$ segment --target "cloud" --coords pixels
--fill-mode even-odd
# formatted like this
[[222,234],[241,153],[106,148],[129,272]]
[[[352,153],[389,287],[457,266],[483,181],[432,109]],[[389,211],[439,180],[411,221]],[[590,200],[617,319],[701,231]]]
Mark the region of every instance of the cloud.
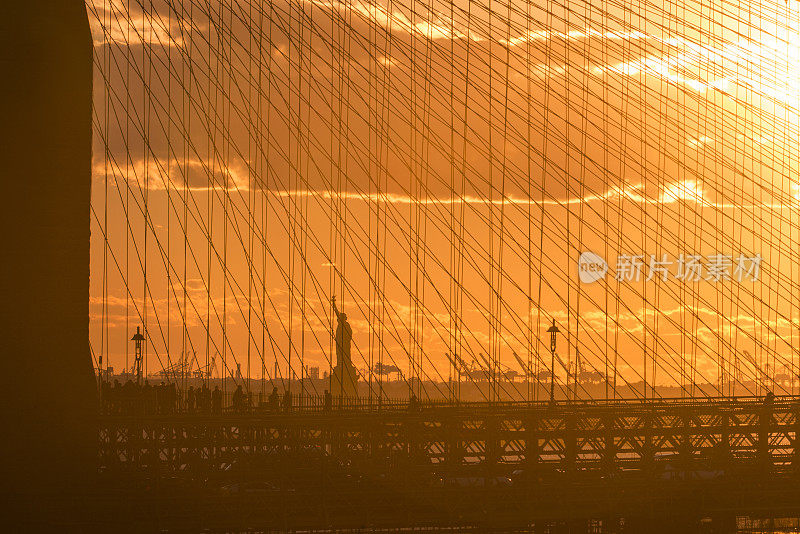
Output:
[[[789,203],[777,203],[767,202],[750,204],[719,202],[713,201],[706,196],[700,183],[695,180],[683,180],[664,183],[659,194],[655,196],[645,195],[643,184],[631,184],[611,186],[603,193],[555,199],[540,199],[516,197],[511,195],[500,198],[489,198],[472,195],[465,195],[449,197],[412,197],[406,194],[389,192],[365,193],[357,191],[263,189],[255,177],[251,183],[247,162],[236,159],[226,162],[193,158],[185,160],[150,157],[136,159],[126,167],[113,162],[106,167],[102,160],[96,159],[93,165],[94,181],[102,182],[108,177],[109,184],[115,187],[116,181],[129,182],[132,188],[144,188],[147,183],[150,192],[165,191],[169,187],[171,191],[205,192],[209,191],[246,192],[251,190],[251,184],[257,191],[265,191],[276,198],[315,198],[326,201],[333,200],[344,200],[377,204],[428,206],[471,205],[480,206],[563,206],[606,202],[622,199],[645,205],[661,205],[682,202],[718,209],[771,209],[776,210],[793,209],[800,206],[800,186],[792,183],[793,193],[788,196]],[[707,143],[711,139],[699,138],[696,143]]]
[[248,168],[245,162],[235,159],[225,163],[215,160],[192,158],[184,159],[150,157],[136,159],[124,166],[115,160],[109,162],[108,167],[102,159],[96,158],[93,164],[93,175],[95,180],[102,181],[108,180],[112,186],[117,181],[131,182],[132,187],[147,187],[152,191],[165,191],[168,187],[173,191],[225,191],[232,192],[249,190],[249,181]]
[[630,31],[612,30],[602,31],[591,28],[587,28],[582,30],[572,30],[567,32],[563,32],[543,29],[537,30],[532,30],[507,40],[503,39],[499,40],[500,43],[512,46],[519,46],[528,42],[547,41],[555,39],[573,41],[587,39],[594,39],[616,41],[627,41],[651,39],[661,39],[653,35],[648,35],[640,31]]
[[87,4],[89,15],[90,27],[95,48],[111,44],[126,46],[148,45],[183,48],[185,44],[183,35],[198,27],[191,21],[178,17],[173,13],[168,15],[159,13],[154,9],[148,12],[137,11],[135,7],[130,9],[126,3],[120,0],[90,0]]
[[[467,31],[455,29],[456,23],[451,19],[441,14],[430,14],[430,19],[413,23],[405,14],[397,10],[390,10],[388,6],[372,2],[360,0],[343,1],[307,0],[314,5],[330,10],[336,10],[346,12],[353,12],[361,17],[386,29],[387,31],[415,35],[434,40],[441,39],[462,39],[467,38]],[[480,41],[484,39],[471,32],[468,36],[474,41]]]
[[650,75],[684,86],[695,92],[718,91],[745,102],[755,102],[754,96],[746,97],[747,92],[790,106],[797,115],[800,101],[800,32],[787,27],[780,27],[775,30],[775,34],[765,38],[760,32],[756,32],[757,38],[740,38],[736,41],[719,44],[720,40],[709,37],[706,42],[697,42],[678,37],[657,38],[667,49],[634,60],[598,67],[598,72],[611,72],[627,76]]

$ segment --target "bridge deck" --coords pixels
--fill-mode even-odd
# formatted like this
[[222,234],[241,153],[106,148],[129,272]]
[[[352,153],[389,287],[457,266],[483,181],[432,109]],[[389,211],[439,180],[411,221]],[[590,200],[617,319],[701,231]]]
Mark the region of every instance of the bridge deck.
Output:
[[101,418],[101,458],[105,465],[156,462],[175,467],[191,461],[207,461],[243,454],[314,448],[330,455],[383,465],[399,462],[441,467],[446,466],[516,464],[532,468],[547,466],[566,471],[599,470],[609,473],[619,469],[651,470],[658,461],[699,459],[726,467],[753,462],[782,470],[795,463],[800,407],[800,397],[776,397],[772,403],[753,398],[690,400],[564,402],[553,405],[538,403],[475,403],[422,405],[413,409],[406,406],[352,406],[329,410],[303,409],[274,413],[262,409],[244,413],[185,413],[106,415]]
[[[732,514],[800,514],[800,476],[797,438],[800,434],[800,398],[780,397],[769,403],[757,398],[559,403],[555,405],[516,403],[403,406],[351,406],[333,410],[299,409],[288,412],[132,414],[103,416],[100,421],[100,471],[127,484],[158,491],[167,499],[184,499],[187,512],[219,522],[245,520],[278,528],[321,528],[331,525],[357,527],[372,526],[491,525],[526,525],[540,522],[605,519],[625,517],[628,524],[645,511],[655,517],[692,521],[711,513],[730,521]],[[227,488],[250,482],[266,482],[271,489],[253,494],[227,493]],[[664,523],[665,531],[691,531],[688,526]],[[647,530],[655,533],[662,521],[650,517]]]

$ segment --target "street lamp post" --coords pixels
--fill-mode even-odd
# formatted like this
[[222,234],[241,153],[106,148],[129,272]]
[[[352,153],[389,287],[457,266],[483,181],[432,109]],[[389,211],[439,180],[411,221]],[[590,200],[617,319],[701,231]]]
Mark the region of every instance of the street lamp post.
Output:
[[137,385],[141,385],[143,370],[143,365],[142,342],[146,340],[140,331],[140,328],[137,326],[136,334],[130,339],[134,341],[135,349],[134,365],[133,369],[135,376]]
[[550,333],[551,366],[550,402],[551,406],[555,402],[554,395],[555,371],[554,363],[555,363],[556,340],[556,336],[560,331],[555,323],[555,319],[553,319],[552,326],[546,331]]

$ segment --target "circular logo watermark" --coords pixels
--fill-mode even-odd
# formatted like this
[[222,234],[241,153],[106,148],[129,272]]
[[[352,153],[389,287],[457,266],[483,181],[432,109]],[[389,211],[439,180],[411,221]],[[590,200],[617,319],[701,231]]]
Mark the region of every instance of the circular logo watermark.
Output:
[[597,254],[592,252],[587,251],[580,254],[578,265],[579,278],[582,283],[591,283],[604,278],[609,269],[607,262]]

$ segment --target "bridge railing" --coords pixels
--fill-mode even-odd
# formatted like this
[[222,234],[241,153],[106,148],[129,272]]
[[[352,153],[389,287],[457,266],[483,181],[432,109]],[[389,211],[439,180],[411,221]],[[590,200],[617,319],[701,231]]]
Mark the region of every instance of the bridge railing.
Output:
[[408,411],[437,409],[467,409],[471,411],[568,409],[573,410],[627,407],[631,410],[647,410],[674,409],[678,407],[699,408],[705,406],[724,407],[751,406],[765,403],[777,406],[800,404],[800,398],[793,396],[777,396],[770,398],[752,396],[726,397],[636,399],[599,399],[563,400],[552,403],[545,401],[502,401],[492,402],[480,401],[424,400],[366,397],[325,396],[300,392],[290,395],[288,405],[285,395],[271,396],[261,392],[245,393],[238,398],[234,391],[215,392],[198,390],[194,395],[171,388],[152,388],[123,391],[108,390],[101,393],[101,414],[107,416],[128,415],[209,414],[221,415],[226,414],[241,415],[245,414],[306,413],[310,414],[330,411],[357,412]]

